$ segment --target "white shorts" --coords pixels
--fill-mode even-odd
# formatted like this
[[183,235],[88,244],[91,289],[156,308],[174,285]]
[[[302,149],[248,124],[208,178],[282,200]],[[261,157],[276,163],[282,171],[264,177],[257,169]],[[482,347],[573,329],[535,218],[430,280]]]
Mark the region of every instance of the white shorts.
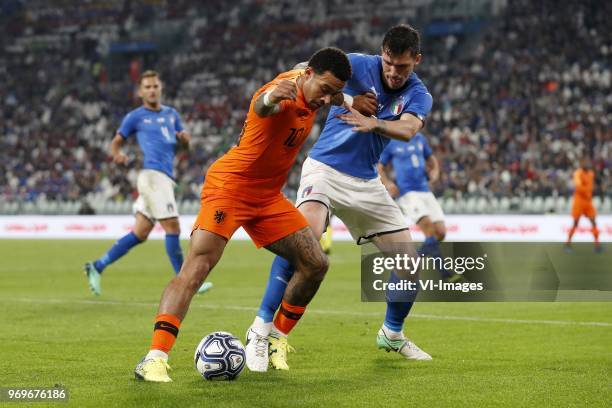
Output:
[[300,185],[297,196],[296,207],[307,201],[317,201],[326,205],[330,211],[344,222],[352,236],[359,245],[378,235],[408,229],[408,225],[399,208],[390,196],[379,178],[373,179],[363,179],[345,174],[325,164],[308,157],[303,164]]
[[174,193],[174,189],[176,184],[172,179],[165,174],[155,170],[145,169],[140,171],[137,181],[137,187],[139,195],[133,206],[134,213],[139,212],[152,221],[178,217],[178,211]]
[[430,192],[421,192],[411,191],[401,196],[397,202],[400,208],[406,216],[410,218],[415,224],[423,218],[423,217],[428,216],[433,223],[438,222],[443,222],[444,218],[444,214],[440,205],[433,194]]

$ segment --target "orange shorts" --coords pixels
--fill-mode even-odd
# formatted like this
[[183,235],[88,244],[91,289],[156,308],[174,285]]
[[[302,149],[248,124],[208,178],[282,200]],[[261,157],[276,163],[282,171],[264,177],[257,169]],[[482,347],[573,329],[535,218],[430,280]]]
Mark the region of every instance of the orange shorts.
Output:
[[596,215],[596,211],[591,200],[587,200],[580,198],[574,198],[571,213],[573,218],[576,219],[583,215],[589,218],[594,218]]
[[299,230],[308,226],[308,222],[295,206],[281,193],[269,199],[258,199],[250,200],[229,195],[228,192],[212,188],[202,190],[201,207],[192,230],[201,229],[220,235],[229,240],[234,233],[239,227],[243,227],[258,248],[266,246]]

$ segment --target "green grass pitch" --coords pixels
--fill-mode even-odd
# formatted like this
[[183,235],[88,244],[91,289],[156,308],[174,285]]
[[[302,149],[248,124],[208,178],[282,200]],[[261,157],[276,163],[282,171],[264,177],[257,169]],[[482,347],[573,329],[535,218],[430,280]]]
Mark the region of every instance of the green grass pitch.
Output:
[[[334,243],[328,278],[289,340],[298,352],[290,355],[291,372],[244,373],[234,382],[205,382],[196,371],[192,361],[195,346],[204,335],[216,330],[228,331],[242,338],[254,315],[265,285],[272,256],[264,250],[256,250],[251,242],[231,242],[223,258],[210,277],[215,286],[211,292],[195,298],[170,358],[172,384],[141,383],[134,380],[133,369],[148,347],[159,296],[172,273],[161,241],[144,243],[104,272],[102,297],[91,296],[82,273],[82,264],[106,251],[111,241],[0,241],[0,302],[2,321],[0,328],[0,386],[38,387],[62,384],[70,391],[69,406],[249,407],[364,406],[608,406],[612,400],[612,303],[416,303],[404,331],[435,359],[430,362],[410,362],[375,348],[375,337],[384,316],[384,303],[360,303],[359,274],[359,248],[349,243]],[[58,404],[36,403],[39,407]]]

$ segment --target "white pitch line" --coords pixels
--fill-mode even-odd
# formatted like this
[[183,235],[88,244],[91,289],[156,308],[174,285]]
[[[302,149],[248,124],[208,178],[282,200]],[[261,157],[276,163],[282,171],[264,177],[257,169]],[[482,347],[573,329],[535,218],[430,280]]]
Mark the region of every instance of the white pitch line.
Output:
[[[612,327],[612,323],[608,322],[578,321],[550,320],[536,320],[504,318],[475,317],[471,316],[454,316],[413,313],[408,317],[429,320],[447,320],[502,323],[515,324],[523,324],[577,326]],[[158,306],[158,303],[149,302],[92,300],[74,299],[54,299],[50,298],[46,299],[24,298],[2,298],[0,302],[12,302],[10,301],[29,303],[54,304],[78,304],[132,306],[154,307]],[[364,317],[378,317],[382,316],[382,312],[357,312],[333,310],[327,310],[309,309],[308,313],[327,315],[338,315]],[[202,304],[194,303],[189,308],[219,309],[254,312],[257,312],[257,308],[253,307],[210,304]]]

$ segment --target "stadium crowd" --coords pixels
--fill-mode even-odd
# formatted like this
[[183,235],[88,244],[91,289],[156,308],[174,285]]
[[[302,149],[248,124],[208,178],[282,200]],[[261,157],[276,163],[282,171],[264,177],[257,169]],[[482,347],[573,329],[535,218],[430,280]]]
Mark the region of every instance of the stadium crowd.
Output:
[[[3,0],[1,4],[0,115],[0,201],[56,200],[125,200],[134,198],[136,173],[141,163],[135,143],[129,144],[130,164],[127,169],[112,164],[107,149],[123,115],[138,105],[134,84],[139,70],[152,67],[160,71],[165,85],[163,103],[176,107],[194,138],[191,151],[177,155],[177,199],[197,199],[206,168],[237,139],[252,92],[278,72],[306,59],[317,48],[333,44],[347,51],[377,52],[383,32],[391,25],[406,21],[423,28],[417,20],[419,7],[430,2],[398,0],[341,2],[318,0],[306,3],[254,0],[206,1],[206,8],[185,0],[163,1],[88,0],[70,6],[55,2]],[[599,195],[612,193],[611,163],[612,157],[610,70],[612,47],[605,18],[612,14],[612,2],[549,0],[539,2],[511,1],[502,13],[488,20],[481,32],[454,40],[424,37],[423,62],[416,70],[434,96],[434,107],[424,131],[442,165],[441,181],[434,186],[436,194],[458,198],[469,196],[501,197],[571,195],[571,175],[581,154],[591,156],[596,169]],[[154,67],[146,66],[136,52],[122,74],[114,75],[108,59],[114,43],[151,40],[151,22],[178,28],[181,41],[156,54]],[[291,173],[286,190],[289,196],[295,193],[302,164],[298,162]]]

